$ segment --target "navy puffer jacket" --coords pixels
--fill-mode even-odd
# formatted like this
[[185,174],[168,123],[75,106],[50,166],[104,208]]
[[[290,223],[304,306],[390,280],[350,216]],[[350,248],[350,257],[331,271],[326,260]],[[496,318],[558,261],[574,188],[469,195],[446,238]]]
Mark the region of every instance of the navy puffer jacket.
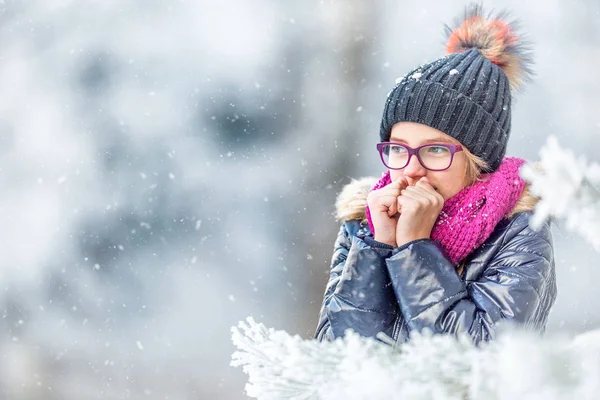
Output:
[[494,338],[496,325],[503,320],[509,320],[539,331],[545,330],[548,315],[556,297],[556,284],[552,241],[549,223],[544,224],[538,232],[528,226],[532,203],[527,190],[513,211],[499,223],[488,240],[470,254],[459,268],[449,262],[436,242],[428,239],[417,240],[395,248],[374,241],[364,214],[367,195],[374,181],[362,179],[347,186],[337,200],[338,215],[343,221],[337,238],[315,338],[319,340],[331,340],[344,335],[347,329],[351,329],[363,336],[374,337],[381,331],[396,342],[405,342],[410,332],[427,328],[436,333],[460,334],[465,332],[477,343]]

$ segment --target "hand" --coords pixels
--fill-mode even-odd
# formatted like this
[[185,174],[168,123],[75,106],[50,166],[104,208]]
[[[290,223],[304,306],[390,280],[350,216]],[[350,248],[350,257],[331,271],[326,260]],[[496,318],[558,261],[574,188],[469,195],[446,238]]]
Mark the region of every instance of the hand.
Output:
[[402,190],[409,186],[405,179],[399,179],[382,188],[370,192],[367,198],[367,203],[369,207],[371,215],[371,221],[375,231],[375,235],[374,239],[382,243],[396,246],[396,232],[397,222],[399,217],[398,212],[398,199]]
[[434,225],[444,205],[444,198],[430,184],[426,177],[422,177],[415,186],[410,186],[402,189],[397,201],[400,216],[397,222],[395,241],[397,246],[400,246],[411,241],[424,238],[429,238]]

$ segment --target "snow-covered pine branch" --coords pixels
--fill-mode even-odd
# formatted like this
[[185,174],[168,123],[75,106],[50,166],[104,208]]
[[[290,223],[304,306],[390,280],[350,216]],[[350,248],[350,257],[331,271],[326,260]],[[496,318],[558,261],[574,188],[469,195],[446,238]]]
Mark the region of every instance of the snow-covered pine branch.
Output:
[[588,163],[583,155],[578,158],[569,150],[561,147],[554,136],[550,136],[546,144],[540,151],[540,161],[538,165],[526,165],[522,167],[521,176],[531,183],[530,189],[533,194],[542,198],[536,206],[534,216],[531,221],[532,228],[538,227],[549,217],[565,218],[567,228],[580,234],[600,252],[600,165],[593,163]]
[[395,348],[350,332],[345,338],[322,343],[266,328],[249,317],[246,323],[241,322],[237,328],[232,328],[232,339],[238,350],[234,353],[232,365],[241,367],[250,376],[246,391],[248,396],[262,400],[286,399],[303,400],[331,400],[335,399],[362,400],[385,399],[426,400],[512,400],[516,399],[577,400],[597,399],[600,392],[600,331],[591,332],[573,339],[544,337],[521,330],[505,330],[495,341],[477,348],[468,338],[457,338],[447,335],[416,334],[406,343]]

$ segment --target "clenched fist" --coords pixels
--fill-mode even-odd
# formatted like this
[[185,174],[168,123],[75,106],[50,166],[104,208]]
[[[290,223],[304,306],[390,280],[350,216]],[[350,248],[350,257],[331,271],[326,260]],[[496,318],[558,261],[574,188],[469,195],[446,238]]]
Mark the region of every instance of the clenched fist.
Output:
[[415,185],[404,188],[401,192],[397,202],[400,215],[397,222],[395,241],[397,246],[400,246],[411,241],[430,237],[434,225],[444,205],[444,198],[430,184],[426,177],[422,177]]
[[408,185],[406,179],[399,179],[382,188],[370,192],[367,198],[367,202],[371,215],[371,219],[375,232],[375,240],[394,246],[396,246],[396,228],[399,217],[398,212],[398,199],[401,193]]
[[422,177],[414,186],[409,186],[406,180],[402,178],[395,181],[383,188],[371,191],[366,199],[371,213],[371,218],[375,231],[375,240],[394,246],[400,246],[411,241],[424,238],[429,238],[434,225],[444,204],[444,199],[430,184],[426,177]]

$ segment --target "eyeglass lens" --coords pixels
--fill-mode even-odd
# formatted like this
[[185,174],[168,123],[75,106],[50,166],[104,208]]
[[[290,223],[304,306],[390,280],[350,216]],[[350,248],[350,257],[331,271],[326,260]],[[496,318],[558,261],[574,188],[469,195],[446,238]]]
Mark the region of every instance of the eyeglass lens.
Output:
[[[425,146],[419,149],[418,153],[421,163],[425,168],[435,170],[441,170],[446,169],[450,166],[452,159],[452,152],[445,146],[437,144]],[[384,162],[388,168],[399,169],[406,167],[409,160],[409,154],[408,149],[401,145],[391,144],[387,144],[382,151]]]

